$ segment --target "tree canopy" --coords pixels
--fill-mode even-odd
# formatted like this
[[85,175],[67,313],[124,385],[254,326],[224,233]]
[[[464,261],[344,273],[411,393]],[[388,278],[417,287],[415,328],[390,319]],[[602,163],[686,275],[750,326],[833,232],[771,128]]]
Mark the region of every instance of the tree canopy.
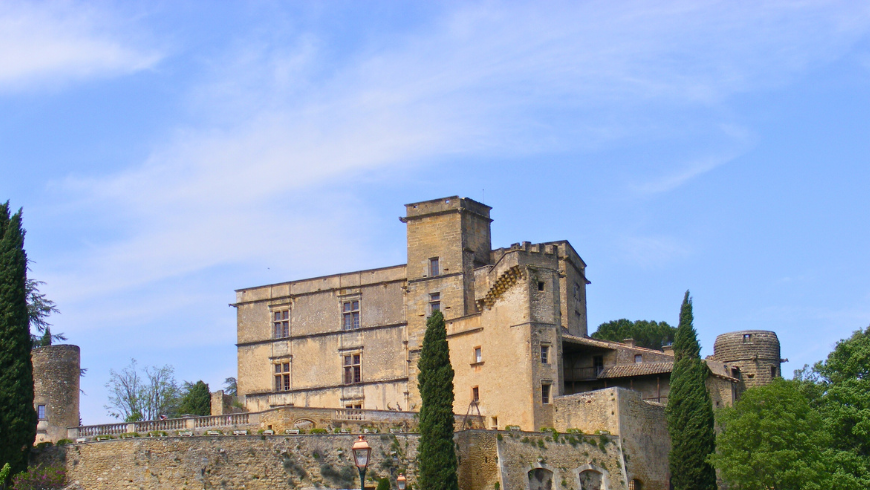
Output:
[[27,465],[27,457],[36,435],[37,416],[34,409],[33,372],[31,357],[32,340],[30,334],[26,287],[27,257],[24,248],[25,231],[22,226],[22,210],[10,216],[9,201],[0,205],[0,347],[0,425],[0,462],[9,463],[13,473],[23,471]]
[[709,368],[700,358],[700,347],[693,324],[692,300],[686,290],[680,313],[680,321],[675,335],[674,348],[674,364],[666,414],[671,443],[669,462],[672,482],[674,490],[717,490],[716,477],[713,467],[706,461],[715,448],[714,417],[710,398],[706,388],[706,381],[709,375]]
[[109,392],[108,403],[105,407],[109,415],[129,422],[141,420],[155,420],[161,415],[175,415],[178,406],[179,388],[174,376],[174,367],[167,365],[160,368],[154,367],[147,367],[140,373],[135,359],[131,359],[131,364],[118,372],[110,369],[110,380],[105,384]]
[[418,475],[419,487],[431,490],[458,490],[457,463],[453,440],[454,426],[453,404],[454,400],[454,371],[450,362],[448,343],[446,337],[446,327],[441,311],[435,311],[428,320],[420,357],[418,364],[419,369],[418,380],[422,401],[419,417],[419,425],[421,437],[419,445],[419,470]]
[[643,320],[632,321],[625,319],[620,319],[600,324],[591,337],[597,339],[621,342],[626,339],[634,339],[637,346],[660,350],[664,345],[673,343],[677,329],[664,322],[649,321]]
[[178,414],[186,414],[204,416],[211,414],[211,398],[208,384],[201,380],[195,383],[185,382],[184,385],[177,410]]

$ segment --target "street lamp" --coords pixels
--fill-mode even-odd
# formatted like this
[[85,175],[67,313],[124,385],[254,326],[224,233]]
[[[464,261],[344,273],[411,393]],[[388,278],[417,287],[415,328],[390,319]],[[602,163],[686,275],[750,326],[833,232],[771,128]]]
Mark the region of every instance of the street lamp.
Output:
[[366,469],[369,463],[370,456],[372,449],[365,440],[364,436],[360,435],[358,440],[352,445],[352,451],[355,462],[355,464],[359,470],[361,485],[361,490],[365,490],[364,481]]
[[397,478],[397,482],[399,490],[405,490],[406,486],[406,478],[403,474],[399,474]]

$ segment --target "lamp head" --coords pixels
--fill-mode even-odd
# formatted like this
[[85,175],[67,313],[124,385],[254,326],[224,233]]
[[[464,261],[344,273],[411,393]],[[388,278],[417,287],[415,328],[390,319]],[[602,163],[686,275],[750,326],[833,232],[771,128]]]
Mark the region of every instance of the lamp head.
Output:
[[406,478],[403,474],[399,474],[397,478],[397,482],[399,490],[405,490],[406,486]]
[[368,465],[372,449],[368,444],[363,435],[360,435],[358,440],[353,444],[352,449],[355,465],[360,469],[365,469]]

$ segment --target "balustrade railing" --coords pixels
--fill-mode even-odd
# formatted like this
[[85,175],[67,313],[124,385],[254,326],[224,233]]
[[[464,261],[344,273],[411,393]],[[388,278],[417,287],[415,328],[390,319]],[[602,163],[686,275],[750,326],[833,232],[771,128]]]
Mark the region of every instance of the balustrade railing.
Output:
[[233,414],[199,417],[194,419],[196,428],[226,427],[229,426],[245,425],[249,424],[249,413],[241,413],[237,414]]
[[120,423],[116,424],[107,424],[91,426],[78,427],[78,437],[85,437],[103,435],[117,435],[127,432],[128,424],[124,423]]
[[135,423],[135,431],[141,433],[155,431],[183,430],[187,428],[186,421],[188,419],[167,419],[163,420],[145,421]]
[[365,412],[360,409],[339,409],[335,411],[335,420],[341,420],[360,421],[365,420]]

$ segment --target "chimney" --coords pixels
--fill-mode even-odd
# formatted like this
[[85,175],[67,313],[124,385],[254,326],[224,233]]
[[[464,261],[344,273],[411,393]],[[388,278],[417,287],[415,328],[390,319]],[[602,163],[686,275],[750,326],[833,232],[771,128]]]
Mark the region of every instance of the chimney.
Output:
[[635,340],[632,338],[626,338],[628,339],[624,339],[622,342],[630,346],[631,347],[636,347]]
[[669,345],[664,345],[662,349],[664,353],[668,355],[673,356],[674,354],[673,344],[667,344]]

